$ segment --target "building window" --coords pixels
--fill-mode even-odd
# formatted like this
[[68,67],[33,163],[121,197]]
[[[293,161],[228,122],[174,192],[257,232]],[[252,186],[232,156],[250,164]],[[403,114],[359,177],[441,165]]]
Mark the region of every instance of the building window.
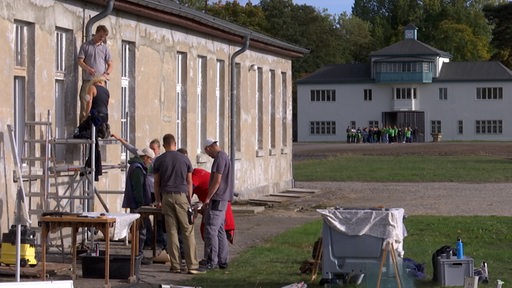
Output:
[[458,123],[458,134],[463,134],[463,120],[459,120]]
[[333,90],[311,90],[310,93],[310,98],[311,102],[335,102],[336,100],[336,90],[331,89]]
[[395,91],[395,99],[400,100],[404,100],[417,99],[417,92],[416,88],[396,88]]
[[431,133],[442,133],[442,129],[441,122],[440,120],[432,120],[431,123]]
[[[132,42],[122,41],[121,54],[121,86],[120,105],[121,113],[120,117],[121,123],[121,137],[128,140],[131,143],[135,143],[135,114],[135,80],[134,82],[135,74],[135,44]],[[121,157],[126,160],[129,158],[126,148],[122,145],[121,150]]]
[[217,68],[216,89],[216,132],[216,139],[221,140],[225,139],[225,125],[224,127],[225,121],[225,91],[224,87],[225,87],[225,60],[217,60],[217,64],[216,70]]
[[313,135],[335,135],[336,133],[336,122],[334,121],[311,121],[310,124],[310,134]]
[[65,72],[65,68],[66,60],[65,56],[66,54],[66,36],[65,32],[57,30],[55,33],[56,39],[55,43],[56,47],[55,52],[55,62],[56,66],[55,68],[56,72]]
[[199,56],[197,60],[197,119],[197,152],[200,153],[203,149],[205,140],[207,136],[207,124],[206,126],[207,118],[207,91],[207,57],[203,56]]
[[34,69],[35,65],[35,24],[15,20],[14,25],[14,35],[11,44],[14,49],[14,55],[10,56],[14,58],[7,57],[6,60],[14,63],[13,79],[14,115],[14,127],[18,148],[19,155],[35,155],[35,144],[24,144],[24,139],[34,139],[36,134],[35,127],[29,127],[25,128],[26,121],[35,121],[36,114],[35,99],[35,73]]
[[352,129],[356,129],[356,121],[350,121],[350,123],[349,127]]
[[263,149],[263,69],[258,66],[256,76],[257,77],[256,82],[257,87],[256,88],[256,108],[257,118],[256,123],[257,127],[256,140],[256,146],[258,150]]
[[20,23],[16,23],[14,27],[15,31],[14,32],[14,37],[15,59],[15,66],[20,67],[26,67],[27,57],[27,26],[24,24]]
[[502,120],[476,120],[475,124],[476,134],[501,134],[503,133]]
[[372,101],[372,89],[364,89],[364,101]]
[[26,78],[22,76],[14,76],[14,89],[13,93],[14,99],[14,126],[16,134],[15,135],[17,142],[18,148],[18,153],[23,154],[25,150],[23,141],[25,137],[25,108],[27,99],[26,98]]
[[187,131],[187,125],[186,121],[187,115],[187,96],[186,92],[187,82],[187,54],[183,52],[178,52],[176,60],[176,122],[176,142],[178,147],[186,147]]
[[439,100],[447,100],[447,88],[439,88]]
[[[54,75],[55,87],[55,123],[56,137],[61,138],[68,138],[68,131],[72,131],[75,126],[76,113],[70,113],[66,109],[66,107],[71,107],[76,104],[70,97],[66,97],[66,95],[72,95],[76,94],[76,85],[71,84],[76,80],[73,71],[75,63],[74,62],[74,38],[71,30],[56,27],[55,34],[55,67]],[[59,159],[64,159],[65,149],[64,145],[57,145],[57,154]]]
[[275,86],[276,88],[275,81],[275,71],[270,69],[269,78],[269,118],[270,122],[269,133],[270,148],[275,150],[276,144],[276,108],[275,110],[276,103]]
[[476,90],[476,98],[479,100],[502,100],[503,98],[503,88],[501,87],[477,87]]
[[282,112],[281,115],[282,119],[281,120],[282,124],[281,126],[282,144],[281,142],[282,147],[287,147],[288,145],[288,125],[287,121],[288,117],[288,107],[287,105],[288,101],[287,97],[288,93],[287,84],[287,76],[286,72],[282,72],[281,75],[281,108]]
[[368,126],[370,128],[379,128],[379,121],[374,120],[370,120]]

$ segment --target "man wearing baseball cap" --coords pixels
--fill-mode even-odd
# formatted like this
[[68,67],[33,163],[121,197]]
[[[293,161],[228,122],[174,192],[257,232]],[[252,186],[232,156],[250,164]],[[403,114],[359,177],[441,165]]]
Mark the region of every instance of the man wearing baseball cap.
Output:
[[[148,167],[149,167],[155,155],[153,151],[147,147],[137,151],[137,155],[128,161],[129,166],[126,178],[126,182],[122,206],[124,208],[129,208],[131,213],[137,213],[134,211],[142,206],[151,204],[152,200],[151,198],[149,184],[147,180]],[[146,237],[146,219],[142,219],[138,221],[139,225],[139,255],[143,255],[143,248]],[[150,259],[142,258],[142,264],[152,264]]]
[[204,204],[205,210],[203,215],[204,219],[205,229],[204,233],[206,266],[207,269],[217,269],[215,268],[226,269],[228,266],[228,242],[224,228],[226,211],[228,203],[232,201],[233,197],[232,176],[233,178],[229,156],[220,147],[217,140],[209,138],[205,140],[204,152],[214,159],[211,169],[208,191]]

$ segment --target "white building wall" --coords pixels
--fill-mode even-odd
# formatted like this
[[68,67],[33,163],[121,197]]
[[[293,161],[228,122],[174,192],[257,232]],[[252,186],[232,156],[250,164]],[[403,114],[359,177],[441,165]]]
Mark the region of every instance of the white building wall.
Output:
[[[432,141],[431,132],[431,120],[438,120],[442,121],[442,141],[448,141],[452,140],[463,141],[481,140],[486,141],[512,141],[512,115],[507,107],[512,107],[512,82],[467,82],[437,82],[425,84],[415,84],[410,87],[417,87],[417,97],[414,101],[414,111],[420,111],[425,112],[425,142]],[[390,85],[370,83],[366,84],[331,84],[327,85],[311,84],[298,84],[298,142],[331,142],[346,141],[346,135],[345,130],[351,121],[355,121],[358,128],[368,127],[368,121],[378,121],[382,128],[382,113],[395,111],[397,106],[393,97],[393,91],[395,87],[406,87],[402,84],[394,84]],[[503,134],[476,134],[475,120],[503,120]],[[313,135],[309,133],[309,121],[325,121],[328,120],[336,120],[336,135]],[[503,100],[476,100],[476,87],[503,87]],[[336,89],[336,102],[310,102],[310,90]],[[448,88],[448,96],[446,100],[439,100],[439,88]],[[372,89],[372,101],[364,101],[363,94],[364,89]],[[463,120],[463,134],[458,133],[458,120]]]

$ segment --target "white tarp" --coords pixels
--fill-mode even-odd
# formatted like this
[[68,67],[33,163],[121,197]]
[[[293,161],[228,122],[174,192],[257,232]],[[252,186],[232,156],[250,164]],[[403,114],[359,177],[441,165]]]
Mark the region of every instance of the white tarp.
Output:
[[368,235],[384,239],[384,246],[388,243],[393,243],[394,247],[402,258],[403,254],[403,239],[406,235],[406,230],[403,224],[404,208],[376,209],[355,209],[333,208],[331,209],[319,209],[317,210],[322,216],[324,220],[331,228],[349,235]]
[[[128,231],[132,223],[140,217],[140,214],[134,213],[105,213],[106,218],[115,218],[116,220],[112,237],[113,240],[118,240],[123,238],[128,235]],[[82,215],[90,217],[98,217],[103,213],[97,212],[83,212]]]

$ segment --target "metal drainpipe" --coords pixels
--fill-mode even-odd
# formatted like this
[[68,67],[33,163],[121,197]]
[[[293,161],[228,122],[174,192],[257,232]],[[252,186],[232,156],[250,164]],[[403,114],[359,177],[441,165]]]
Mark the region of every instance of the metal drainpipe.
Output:
[[115,0],[109,0],[105,9],[98,14],[93,17],[87,22],[86,27],[86,41],[90,40],[92,37],[92,27],[95,23],[109,15],[112,12]]
[[231,179],[231,184],[234,190],[235,169],[236,143],[235,139],[236,135],[236,123],[235,119],[236,109],[236,101],[240,101],[237,99],[236,86],[236,66],[235,60],[239,55],[243,53],[248,49],[250,40],[250,34],[247,34],[244,38],[244,46],[240,49],[235,52],[231,57],[231,90],[230,113],[230,156],[232,173],[233,177]]
[[[105,8],[98,14],[94,16],[87,22],[86,27],[86,42],[92,38],[92,27],[95,23],[109,15],[112,12],[115,0],[109,0]],[[92,172],[92,178],[94,175],[95,171],[94,167],[95,163],[98,159],[94,159],[94,154],[95,156],[94,149],[95,149],[94,145],[99,145],[96,141],[92,144],[93,146],[90,151],[92,160],[91,162]],[[91,201],[87,201],[86,204],[86,211],[92,211],[93,202],[92,204]],[[94,195],[94,181],[92,181],[91,190],[91,194]]]

